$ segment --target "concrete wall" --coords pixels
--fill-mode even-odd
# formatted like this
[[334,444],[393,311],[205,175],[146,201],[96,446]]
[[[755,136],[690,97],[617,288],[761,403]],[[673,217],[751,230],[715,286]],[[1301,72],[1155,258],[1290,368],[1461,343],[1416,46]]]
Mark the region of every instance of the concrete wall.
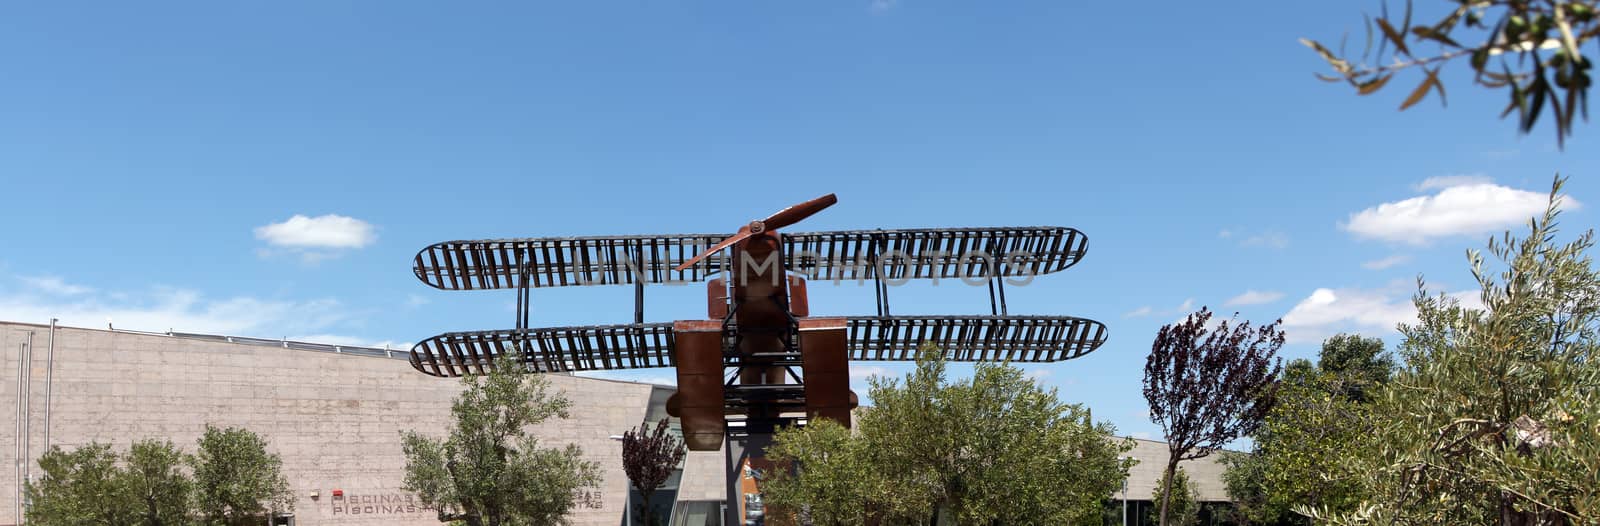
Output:
[[723,501],[726,496],[725,472],[726,457],[726,442],[723,451],[690,451],[685,455],[684,472],[680,483],[677,497],[677,501]]
[[[1135,448],[1125,454],[1140,460],[1130,471],[1127,492],[1127,501],[1151,500],[1157,483],[1163,474],[1169,454],[1167,444],[1163,442],[1135,439]],[[1230,501],[1222,477],[1225,467],[1217,460],[1229,452],[1220,451],[1201,459],[1180,462],[1178,466],[1186,472],[1201,501],[1208,502]],[[1123,498],[1120,491],[1112,496],[1119,500]]]
[[[245,427],[265,436],[282,461],[294,494],[296,522],[301,525],[439,525],[433,512],[405,506],[400,430],[419,429],[441,437],[448,429],[450,401],[460,388],[458,381],[428,377],[413,370],[405,360],[63,327],[56,334],[51,444],[70,448],[93,441],[110,442],[121,450],[140,437],[167,437],[191,453],[206,424]],[[546,423],[536,430],[547,446],[575,443],[603,468],[604,481],[587,493],[571,516],[575,524],[616,526],[621,520],[627,481],[620,464],[620,444],[608,438],[640,423],[652,389],[649,385],[565,376],[549,377],[574,403],[571,419]],[[30,405],[30,463],[45,451],[44,430],[47,326],[0,322],[0,410],[7,415],[0,431],[0,463],[16,466],[19,345],[34,332]],[[0,476],[0,525],[14,522],[17,479],[9,472]],[[342,489],[346,498],[333,499],[333,489]]]

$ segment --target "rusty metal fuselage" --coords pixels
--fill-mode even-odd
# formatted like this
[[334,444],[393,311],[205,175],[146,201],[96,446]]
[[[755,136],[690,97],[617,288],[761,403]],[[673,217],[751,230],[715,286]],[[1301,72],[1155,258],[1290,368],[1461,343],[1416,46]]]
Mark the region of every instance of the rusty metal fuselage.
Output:
[[[691,450],[718,450],[721,446],[731,417],[743,424],[742,432],[771,433],[775,427],[789,421],[785,414],[829,418],[849,426],[849,410],[855,406],[856,398],[848,389],[847,355],[844,318],[810,318],[804,277],[790,275],[784,267],[780,233],[773,231],[759,231],[731,246],[730,267],[707,284],[708,320],[686,320],[674,324],[679,391],[668,402],[669,413],[680,418],[687,444]],[[726,384],[721,382],[726,367],[738,369]]]

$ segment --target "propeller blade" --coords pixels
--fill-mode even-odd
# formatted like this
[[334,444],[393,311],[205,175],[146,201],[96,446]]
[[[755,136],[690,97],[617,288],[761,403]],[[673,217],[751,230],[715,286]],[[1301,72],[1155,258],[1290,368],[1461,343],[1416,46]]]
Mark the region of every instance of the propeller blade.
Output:
[[738,232],[678,266],[673,270],[681,272],[722,249],[762,232],[786,227],[795,224],[824,209],[837,203],[837,197],[832,193],[786,208],[761,221],[756,221],[740,228]]
[[820,197],[786,208],[770,216],[762,222],[767,230],[781,229],[799,222],[820,211],[837,203],[837,197],[831,193]]
[[754,233],[749,225],[746,225],[733,235],[725,239],[696,256],[677,266],[674,270],[680,272],[696,264],[702,260],[736,243],[752,236]]

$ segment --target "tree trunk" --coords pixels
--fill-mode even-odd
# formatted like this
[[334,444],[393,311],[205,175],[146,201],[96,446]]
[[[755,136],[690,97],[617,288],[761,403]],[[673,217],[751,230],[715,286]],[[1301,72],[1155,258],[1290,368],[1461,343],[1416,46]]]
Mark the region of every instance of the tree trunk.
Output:
[[654,518],[649,512],[649,504],[652,492],[648,492],[640,490],[641,495],[640,514],[643,519],[642,526],[654,526]]
[[146,524],[150,526],[162,526],[162,525],[156,504],[153,498],[147,497],[145,498],[147,511],[146,520]]
[[[1177,465],[1177,460],[1169,460],[1164,473],[1163,482],[1161,489],[1160,518],[1159,522],[1160,526],[1168,526],[1168,509],[1170,501],[1170,492]],[[1174,459],[1178,457],[1174,455],[1170,458]]]

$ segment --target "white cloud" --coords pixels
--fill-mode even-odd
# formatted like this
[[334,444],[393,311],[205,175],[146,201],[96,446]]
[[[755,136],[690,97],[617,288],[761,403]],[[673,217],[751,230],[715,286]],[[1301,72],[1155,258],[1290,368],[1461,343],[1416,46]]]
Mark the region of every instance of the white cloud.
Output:
[[13,290],[0,289],[0,320],[43,323],[52,318],[59,318],[61,325],[104,329],[108,323],[115,328],[160,332],[169,331],[218,334],[274,338],[297,334],[325,334],[327,329],[351,321],[344,307],[335,299],[279,300],[240,296],[225,298],[209,298],[194,290],[166,287],[157,287],[135,292],[99,292],[83,287],[74,295],[53,294],[37,288],[26,287]]
[[414,308],[428,304],[430,300],[422,295],[414,294],[409,294],[406,299],[405,304],[407,307]]
[[1286,248],[1289,244],[1289,239],[1287,235],[1278,231],[1265,231],[1260,233],[1246,237],[1238,242],[1240,246],[1249,247],[1265,247],[1277,249],[1281,249]]
[[1401,264],[1407,263],[1411,261],[1411,257],[1406,255],[1395,255],[1376,260],[1366,261],[1361,264],[1362,267],[1369,270],[1380,270],[1389,268]]
[[1384,334],[1392,333],[1398,324],[1415,322],[1415,310],[1408,297],[1380,290],[1338,289],[1319,288],[1297,304],[1282,318],[1287,337],[1292,342],[1316,342],[1343,330],[1363,331]]
[[[1360,332],[1372,336],[1385,336],[1394,332],[1400,323],[1416,323],[1416,310],[1412,300],[1413,291],[1408,291],[1399,286],[1380,289],[1362,289],[1348,288],[1338,289],[1318,288],[1281,318],[1286,335],[1290,343],[1314,343],[1340,332]],[[1475,291],[1465,291],[1448,294],[1470,308],[1482,308]]]
[[27,287],[46,294],[65,296],[74,296],[94,292],[93,288],[68,283],[59,277],[51,276],[19,276],[17,279],[24,283]]
[[1124,314],[1124,318],[1140,318],[1154,315],[1159,316],[1168,316],[1172,315],[1185,316],[1193,312],[1195,303],[1194,298],[1186,298],[1180,305],[1173,309],[1155,309],[1149,305],[1139,307]]
[[1228,300],[1224,304],[1224,306],[1251,305],[1270,303],[1281,299],[1284,295],[1283,293],[1274,291],[1264,291],[1248,290],[1243,293]]
[[1041,381],[1052,374],[1050,370],[1042,368],[1037,368],[1031,370],[1026,373],[1026,376],[1031,379],[1037,381]]
[[[337,250],[358,249],[369,245],[376,240],[375,227],[367,222],[354,218],[333,214],[311,217],[297,214],[285,221],[254,228],[255,237],[273,246],[289,250],[300,255],[304,262],[312,263],[338,256]],[[274,251],[262,249],[257,252],[264,256],[270,256]]]
[[899,0],[872,0],[870,4],[870,9],[874,12],[881,13],[889,10],[895,7]]
[[874,376],[886,377],[890,375],[890,371],[886,368],[882,366],[872,365],[856,365],[849,368],[849,375],[851,378],[864,379]]
[[1492,178],[1482,174],[1468,174],[1466,175],[1458,175],[1436,176],[1427,178],[1412,186],[1415,190],[1421,192],[1438,189],[1444,189],[1453,187],[1485,184],[1489,184],[1493,182]]
[[1276,249],[1286,248],[1289,244],[1289,237],[1283,232],[1273,229],[1259,231],[1252,233],[1245,229],[1221,229],[1216,236],[1220,239],[1233,240],[1241,247],[1264,247]]
[[[1359,237],[1420,245],[1437,238],[1485,234],[1519,224],[1543,212],[1547,204],[1547,195],[1488,183],[1445,187],[1434,195],[1416,197],[1396,202],[1385,203],[1352,214],[1341,227]],[[1582,203],[1566,197],[1562,203],[1567,210],[1578,209]]]

